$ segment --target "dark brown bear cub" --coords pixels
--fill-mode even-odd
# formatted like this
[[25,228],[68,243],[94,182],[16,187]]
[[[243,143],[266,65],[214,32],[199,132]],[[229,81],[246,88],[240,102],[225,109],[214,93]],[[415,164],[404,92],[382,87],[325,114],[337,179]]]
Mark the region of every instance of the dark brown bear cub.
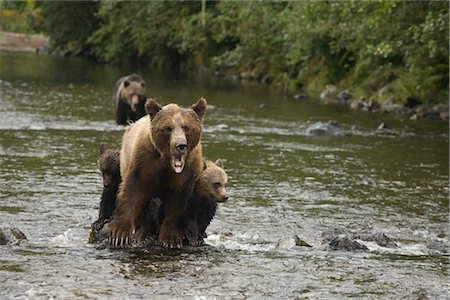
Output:
[[115,86],[115,90],[113,96],[116,112],[116,123],[119,125],[126,125],[129,121],[133,122],[136,121],[146,114],[144,106],[147,98],[147,94],[144,81],[137,73],[122,77],[118,80]]
[[202,98],[189,108],[184,108],[174,104],[169,104],[162,107],[152,99],[147,100],[145,107],[148,116],[143,117],[128,127],[123,136],[120,161],[120,169],[122,180],[117,197],[117,205],[111,222],[106,227],[112,246],[121,246],[128,245],[134,231],[139,242],[146,238],[147,233],[140,231],[139,224],[145,224],[140,228],[145,229],[149,221],[145,211],[148,201],[154,198],[160,198],[164,213],[159,232],[159,243],[166,247],[181,247],[184,236],[183,232],[178,225],[185,212],[188,200],[192,193],[195,181],[201,173],[203,169],[201,138],[203,118],[206,108],[206,100]]
[[198,179],[196,180],[193,194],[190,199],[185,214],[185,216],[181,225],[184,229],[185,235],[185,244],[187,243],[193,246],[203,245],[204,243],[203,239],[206,237],[205,231],[214,217],[217,207],[217,202],[224,202],[229,198],[226,189],[228,179],[223,167],[223,163],[220,159],[214,162],[210,161],[204,161],[204,169]]
[[101,172],[103,180],[103,187],[100,204],[98,220],[91,224],[91,228],[96,231],[98,231],[103,227],[104,223],[108,221],[116,207],[116,197],[120,182],[121,182],[120,169],[120,154],[119,150],[107,149],[105,144],[101,144],[100,149],[100,155],[97,162],[98,167]]

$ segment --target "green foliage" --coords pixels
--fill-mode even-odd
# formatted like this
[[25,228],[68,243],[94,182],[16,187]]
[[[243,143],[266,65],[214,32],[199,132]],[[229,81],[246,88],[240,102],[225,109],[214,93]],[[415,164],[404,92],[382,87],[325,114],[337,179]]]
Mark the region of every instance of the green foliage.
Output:
[[34,0],[20,1],[4,1],[0,0],[0,30],[7,31],[17,32],[22,33],[40,33],[43,29],[43,19],[41,15],[41,11],[39,5]]
[[[384,95],[381,100],[388,99],[402,101],[408,97],[415,97],[430,103],[448,101],[449,76],[449,4],[442,1],[394,1],[384,0],[362,1],[188,1],[76,1],[45,2],[41,4],[48,34],[55,45],[62,47],[90,47],[92,53],[101,60],[114,63],[137,61],[162,69],[193,70],[204,67],[230,73],[249,72],[254,78],[261,79],[268,74],[284,86],[300,86],[285,82],[304,83],[310,91],[317,92],[330,83],[349,90],[356,96]],[[25,10],[25,2],[7,2],[18,11]]]
[[86,42],[88,38],[98,27],[98,21],[95,15],[98,10],[100,2],[94,1],[47,1],[42,3],[42,14],[45,20],[45,29],[48,34],[53,45],[57,47],[61,47],[71,49],[82,48],[86,46]]

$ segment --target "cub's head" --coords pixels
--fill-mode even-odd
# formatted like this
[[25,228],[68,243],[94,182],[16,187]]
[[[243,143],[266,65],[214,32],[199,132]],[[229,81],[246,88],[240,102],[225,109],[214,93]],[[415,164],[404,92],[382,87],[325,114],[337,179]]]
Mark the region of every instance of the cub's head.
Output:
[[129,75],[123,82],[122,96],[126,101],[128,105],[130,105],[132,111],[134,112],[138,109],[139,103],[144,103],[146,100],[146,96],[147,92],[146,91],[145,82],[137,75]]
[[229,197],[226,189],[228,181],[227,175],[223,168],[223,161],[219,159],[214,162],[210,161],[204,161],[204,168],[202,172],[197,180],[195,184],[195,192],[198,196],[207,198],[213,200],[217,202],[223,202],[227,201]]
[[100,154],[97,163],[98,169],[102,172],[103,184],[104,188],[107,188],[111,186],[119,183],[121,179],[120,174],[120,151],[112,149],[106,149],[106,144],[100,144]]
[[165,159],[170,159],[170,165],[176,174],[181,174],[185,166],[186,160],[191,152],[200,142],[202,131],[202,126],[203,118],[206,108],[206,100],[202,98],[189,108],[184,108],[174,104],[169,104],[162,107],[153,99],[148,99],[145,106],[146,112],[150,116],[151,124],[151,134],[154,145]]

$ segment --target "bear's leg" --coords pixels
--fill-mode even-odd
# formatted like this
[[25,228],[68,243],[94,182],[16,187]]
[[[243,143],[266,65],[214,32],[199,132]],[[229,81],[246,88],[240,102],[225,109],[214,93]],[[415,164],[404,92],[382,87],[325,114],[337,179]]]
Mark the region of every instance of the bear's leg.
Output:
[[177,200],[177,197],[169,197],[163,200],[164,210],[164,216],[163,221],[160,228],[159,237],[159,242],[161,246],[171,248],[181,248],[184,236],[183,231],[179,229],[177,225],[181,223],[182,219],[186,206],[186,200],[179,196]]
[[119,125],[126,125],[127,123],[128,114],[130,110],[129,106],[125,103],[123,101],[119,100],[117,104],[116,111],[116,124]]
[[104,225],[111,217],[116,206],[116,199],[118,187],[118,183],[108,188],[104,188],[102,194],[100,203],[99,214],[98,220],[92,223],[91,227],[93,230],[100,231]]
[[143,210],[148,199],[145,195],[149,192],[151,193],[147,187],[147,189],[143,188],[143,184],[138,185],[134,179],[122,182],[117,198],[116,209],[112,221],[106,225],[109,238],[109,242],[111,246],[116,247],[126,246],[130,244],[133,232],[135,229],[135,224],[140,221],[139,218],[140,214]]

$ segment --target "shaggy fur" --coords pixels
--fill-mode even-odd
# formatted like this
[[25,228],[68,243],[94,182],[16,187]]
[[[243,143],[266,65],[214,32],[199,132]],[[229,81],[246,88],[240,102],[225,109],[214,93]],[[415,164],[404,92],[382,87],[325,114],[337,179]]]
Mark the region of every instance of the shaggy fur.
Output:
[[91,228],[98,231],[103,227],[104,223],[108,221],[116,207],[116,195],[121,181],[120,170],[120,159],[119,161],[120,154],[118,150],[110,149],[106,149],[105,143],[100,146],[100,154],[97,163],[98,168],[101,172],[103,180],[103,189],[101,197],[98,220],[91,224]]
[[115,86],[115,90],[113,94],[113,99],[115,104],[116,114],[116,123],[119,125],[126,125],[129,121],[133,122],[136,121],[145,115],[144,105],[147,98],[147,93],[144,80],[136,74],[131,74],[123,77],[118,80]]
[[223,168],[223,163],[220,159],[215,162],[209,161],[204,161],[204,169],[198,179],[196,180],[193,194],[190,199],[183,220],[182,227],[184,228],[185,236],[185,242],[193,246],[202,245],[204,237],[206,237],[205,231],[214,217],[217,207],[217,202],[224,202],[229,198],[226,189],[228,181],[227,175]]
[[117,197],[117,205],[112,222],[107,225],[107,231],[113,246],[119,246],[128,245],[132,233],[136,230],[138,241],[145,239],[148,233],[141,231],[149,221],[144,208],[148,201],[154,198],[160,198],[164,215],[160,228],[159,237],[159,244],[168,247],[180,247],[183,239],[183,232],[178,227],[179,221],[185,212],[187,201],[192,193],[195,181],[203,169],[201,142],[202,121],[206,106],[206,101],[202,98],[190,108],[182,108],[175,104],[168,104],[162,108],[154,99],[149,99],[146,104],[146,111],[148,115],[131,124],[124,134],[120,159],[122,180]]

